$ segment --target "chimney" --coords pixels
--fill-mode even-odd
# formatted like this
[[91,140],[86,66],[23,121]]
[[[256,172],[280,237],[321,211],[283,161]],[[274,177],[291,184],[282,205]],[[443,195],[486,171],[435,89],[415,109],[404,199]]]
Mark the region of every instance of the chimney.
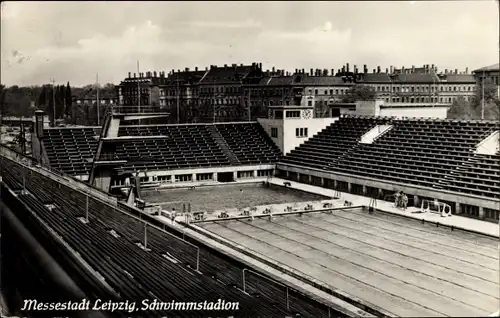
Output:
[[357,69],[358,71],[357,66],[358,65],[353,65],[353,72],[356,73],[357,73]]
[[133,78],[136,78],[136,73],[133,73]]
[[386,68],[385,73],[388,74],[389,73],[388,68]]
[[455,69],[455,74],[458,74],[458,69]]
[[155,79],[157,76],[157,72],[155,71],[153,72]]
[[390,74],[393,74],[394,69],[393,66],[390,66]]
[[259,63],[259,69],[262,69],[262,63]]
[[403,67],[402,65],[401,72],[402,74],[406,74],[405,71],[404,65]]
[[[224,69],[227,69],[227,64],[224,64]],[[251,65],[254,66],[254,63]]]
[[198,67],[196,65],[195,70],[196,71],[198,71]]
[[376,73],[376,69],[373,69],[373,73],[375,74]]
[[348,71],[350,70],[349,63],[346,63],[346,72],[350,72]]
[[275,67],[273,65],[272,69],[272,73],[275,74]]
[[368,69],[366,64],[364,64],[363,67],[363,72],[364,74],[368,73]]
[[186,72],[189,72],[190,69],[187,67],[185,69]]
[[468,67],[466,67],[465,72],[465,74],[468,74]]
[[334,69],[331,69],[331,76],[334,76],[335,74],[335,73]]
[[377,74],[380,74],[381,72],[381,67],[379,66],[377,66]]
[[432,64],[430,70],[434,71],[435,67],[434,64]]
[[310,70],[310,74],[308,75],[313,76],[313,69],[311,68]]
[[240,64],[240,67],[243,67],[243,64]]
[[128,78],[131,78],[131,72],[128,72]]

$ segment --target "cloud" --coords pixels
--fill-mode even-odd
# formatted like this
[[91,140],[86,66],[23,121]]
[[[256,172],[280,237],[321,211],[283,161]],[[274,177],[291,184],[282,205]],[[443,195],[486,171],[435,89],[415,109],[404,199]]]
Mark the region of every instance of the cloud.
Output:
[[200,28],[226,29],[236,29],[257,28],[261,28],[263,24],[259,22],[252,19],[247,19],[242,21],[192,21],[184,22],[183,24],[189,27]]
[[454,2],[420,2],[416,5],[409,5],[408,1],[400,2],[265,2],[164,2],[123,3],[113,2],[51,2],[47,3],[25,2],[2,2],[2,15],[1,28],[2,40],[1,81],[8,85],[42,84],[52,77],[59,81],[82,85],[92,82],[97,71],[102,81],[118,83],[129,71],[136,72],[136,61],[140,60],[141,70],[165,70],[202,67],[213,64],[222,64],[261,62],[265,68],[274,66],[292,71],[296,68],[339,68],[346,62],[358,65],[367,64],[370,69],[377,66],[437,64],[441,68],[477,68],[498,61],[498,3],[462,1],[459,7]]

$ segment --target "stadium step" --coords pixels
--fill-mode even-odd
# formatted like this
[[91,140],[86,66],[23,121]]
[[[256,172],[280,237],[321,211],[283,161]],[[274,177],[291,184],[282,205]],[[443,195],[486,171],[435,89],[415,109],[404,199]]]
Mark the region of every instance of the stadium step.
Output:
[[210,132],[213,138],[227,157],[232,165],[240,165],[241,163],[239,160],[230,148],[224,138],[220,133],[216,127],[215,125],[208,125],[208,129]]

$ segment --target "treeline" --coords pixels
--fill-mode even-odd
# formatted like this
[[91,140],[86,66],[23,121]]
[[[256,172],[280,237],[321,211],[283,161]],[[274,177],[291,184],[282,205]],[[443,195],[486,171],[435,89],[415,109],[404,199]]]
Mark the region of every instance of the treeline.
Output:
[[[484,91],[480,85],[476,88],[475,95],[468,100],[462,97],[456,98],[448,111],[448,118],[453,119],[479,120],[483,118],[487,120],[500,120],[499,112],[500,106],[500,101],[498,97],[498,87],[493,83],[489,82],[484,84]],[[484,112],[483,107],[483,92],[484,93]],[[483,117],[483,111],[485,116]]]
[[[16,85],[8,87],[0,84],[0,114],[3,116],[32,116],[34,111],[38,109],[44,110],[52,118],[54,109],[54,100],[55,102],[55,111],[56,119],[71,117],[73,111],[72,108],[74,98],[78,98],[86,95],[91,96],[95,96],[98,88],[94,85],[87,85],[83,87],[71,87],[69,82],[65,85],[49,85],[20,87]],[[115,96],[115,90],[114,84],[107,84],[100,87],[99,91],[102,96]]]
[[67,86],[61,85],[57,85],[53,86],[46,85],[42,86],[40,94],[38,96],[37,102],[34,106],[45,111],[49,116],[52,119],[55,110],[55,119],[68,118],[71,113],[72,101],[72,95],[71,88],[68,81]]

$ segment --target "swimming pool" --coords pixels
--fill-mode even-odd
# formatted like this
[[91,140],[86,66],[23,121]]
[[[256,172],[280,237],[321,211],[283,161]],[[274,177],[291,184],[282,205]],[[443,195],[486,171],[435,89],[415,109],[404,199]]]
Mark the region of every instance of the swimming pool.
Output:
[[146,201],[152,203],[160,203],[163,209],[169,210],[174,208],[178,211],[182,211],[183,203],[191,203],[192,211],[210,211],[219,210],[227,208],[242,208],[262,205],[323,200],[328,198],[324,196],[272,185],[268,186],[263,183],[246,183],[244,184],[234,184],[196,187],[193,189],[187,188],[164,189],[159,191],[149,190],[142,192],[142,198]]

